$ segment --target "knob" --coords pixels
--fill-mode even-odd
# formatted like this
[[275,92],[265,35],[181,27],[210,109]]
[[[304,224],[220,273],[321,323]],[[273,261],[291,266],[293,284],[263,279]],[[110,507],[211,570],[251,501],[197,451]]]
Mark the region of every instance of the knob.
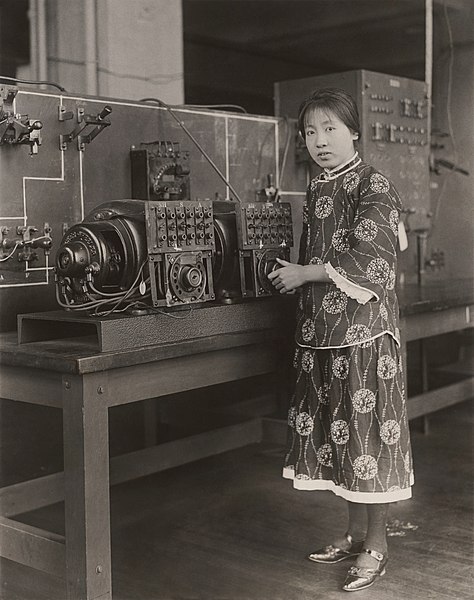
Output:
[[197,267],[193,266],[184,266],[181,271],[179,277],[181,286],[188,292],[193,290],[197,288],[202,284],[203,280],[203,275],[201,271]]

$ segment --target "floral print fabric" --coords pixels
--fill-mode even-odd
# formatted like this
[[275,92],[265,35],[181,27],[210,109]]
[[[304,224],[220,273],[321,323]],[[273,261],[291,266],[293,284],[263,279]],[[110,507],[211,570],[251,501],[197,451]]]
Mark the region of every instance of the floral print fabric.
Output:
[[364,503],[386,503],[410,498],[413,479],[411,451],[401,361],[399,355],[398,303],[395,288],[397,262],[396,249],[401,202],[396,191],[387,178],[356,156],[351,163],[311,180],[303,213],[303,230],[300,246],[299,264],[324,264],[332,283],[313,283],[302,286],[297,307],[296,350],[294,361],[296,384],[288,416],[289,434],[283,476],[293,480],[294,488],[306,490],[331,490],[349,501]]
[[397,345],[391,336],[383,335],[371,341],[337,349],[316,350],[297,347],[295,355],[296,385],[288,415],[288,446],[283,473],[284,477],[293,479],[294,488],[306,490],[331,490],[349,501],[364,503],[386,503],[410,498],[413,480],[412,461],[401,362]]
[[303,213],[303,234],[301,239],[299,263],[304,264],[325,264],[334,283],[305,284],[301,291],[297,313],[296,342],[302,346],[316,348],[339,347],[367,341],[388,332],[399,342],[398,315],[398,303],[395,291],[397,260],[396,252],[399,218],[401,203],[398,194],[387,178],[372,167],[358,160],[329,178],[321,176],[311,181]]

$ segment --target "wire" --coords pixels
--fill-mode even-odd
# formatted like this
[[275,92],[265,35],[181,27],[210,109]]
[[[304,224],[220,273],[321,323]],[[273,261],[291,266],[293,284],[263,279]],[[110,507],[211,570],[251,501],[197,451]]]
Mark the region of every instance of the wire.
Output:
[[183,73],[179,72],[172,74],[156,74],[149,77],[142,76],[130,73],[122,73],[115,71],[110,70],[104,67],[98,67],[97,71],[105,73],[113,76],[119,78],[128,79],[132,79],[140,81],[151,82],[163,84],[170,83],[175,81],[179,81],[183,79]]
[[[58,293],[58,285],[56,285],[56,297],[58,304],[64,308],[71,310],[78,311],[86,311],[100,306],[111,302],[112,301],[107,299],[99,300],[95,300],[78,305],[71,304],[66,295],[64,295],[65,303],[60,299]],[[90,298],[90,295],[87,296]]]
[[235,109],[245,114],[248,114],[248,111],[243,107],[239,105],[233,104],[212,104],[208,105],[194,104],[185,104],[184,107],[195,108],[218,109],[224,109],[228,108]]
[[[116,303],[106,314],[110,314],[113,312],[120,312],[118,309],[121,303],[135,294],[139,291],[137,284],[142,274],[143,269],[147,261],[144,261],[141,266],[139,270],[135,279],[128,290],[118,296],[118,300]],[[110,303],[114,300],[108,299],[103,301],[99,301],[105,304]],[[102,295],[111,296],[110,294],[102,294],[101,292],[97,292]]]
[[3,262],[11,258],[16,251],[19,246],[20,246],[21,242],[17,242],[9,255],[0,259],[0,262]]
[[0,75],[0,80],[6,80],[18,83],[36,85],[46,85],[55,87],[63,92],[68,92],[65,88],[54,82],[46,81],[27,80]]
[[291,139],[291,135],[292,129],[291,129],[288,117],[284,117],[284,122],[285,120],[287,134],[284,151],[280,171],[280,179],[278,183],[280,189],[282,186],[283,175],[286,165],[289,148]]
[[109,298],[120,298],[124,296],[125,292],[125,291],[118,292],[114,293],[110,293],[102,292],[96,288],[92,282],[91,281],[87,281],[86,283],[93,293],[97,294],[97,295]]
[[443,6],[449,39],[449,57],[448,78],[447,101],[447,116],[449,133],[452,141],[454,158],[454,163],[457,163],[458,154],[456,141],[452,121],[452,107],[451,103],[452,99],[452,84],[453,78],[454,56],[454,48],[453,35],[446,4],[444,2]]
[[142,303],[150,310],[155,313],[160,314],[176,319],[186,319],[190,317],[193,312],[193,307],[191,307],[187,310],[185,315],[183,316],[179,316],[175,314],[171,313],[165,311],[155,307],[151,307]]
[[164,102],[156,98],[145,98],[139,101],[142,102],[155,102],[167,110],[173,118],[180,126],[196,146],[216,172],[221,179],[230,190],[238,201],[239,203],[243,202],[236,191],[204,149],[195,138],[184,124],[175,114],[171,107]]
[[114,312],[121,312],[121,309],[118,309],[121,303],[135,294],[139,291],[137,283],[141,276],[143,269],[147,262],[148,261],[144,261],[141,266],[135,279],[128,290],[126,291],[115,294],[107,294],[95,289],[92,283],[88,282],[94,292],[104,297],[100,299],[91,299],[92,297],[87,292],[87,296],[91,301],[76,305],[70,303],[66,294],[63,294],[65,301],[64,303],[59,297],[59,285],[56,285],[56,298],[59,305],[70,310],[79,311],[83,311],[94,310],[97,315],[99,316],[97,309],[104,306],[109,305],[116,300],[118,301],[113,305],[111,309],[99,315],[108,315]]
[[133,306],[137,305],[140,301],[135,301],[128,304],[124,307],[120,309],[116,308],[106,311],[100,312],[96,309],[93,314],[100,317],[105,316],[110,316],[110,314],[115,313],[119,313],[124,312],[128,310]]
[[24,244],[25,246],[31,244],[32,244],[37,241],[45,239],[48,239],[52,241],[52,239],[50,236],[46,235],[44,235],[25,241]]
[[428,234],[428,238],[432,236],[438,217],[441,204],[441,200],[444,194],[447,184],[455,170],[458,156],[457,146],[452,121],[452,112],[451,108],[454,59],[454,47],[452,30],[447,9],[446,2],[443,6],[446,25],[448,34],[449,44],[448,80],[446,105],[448,129],[452,143],[453,155],[453,167],[447,173],[442,184],[441,189],[436,199],[435,207],[433,213],[432,222],[432,226]]

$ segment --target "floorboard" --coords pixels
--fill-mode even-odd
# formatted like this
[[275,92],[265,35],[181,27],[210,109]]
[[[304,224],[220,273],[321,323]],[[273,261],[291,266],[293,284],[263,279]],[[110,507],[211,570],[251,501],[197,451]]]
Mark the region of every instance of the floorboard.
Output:
[[[113,487],[111,495],[112,516],[113,600],[329,600],[347,598],[347,593],[339,590],[349,563],[328,566],[312,563],[304,558],[308,553],[330,540],[334,532],[345,529],[345,503],[328,492],[295,492],[289,482],[281,479],[282,447],[255,445]],[[406,537],[389,537],[390,558],[386,575],[373,587],[356,595],[360,600],[472,600],[473,594],[473,403],[465,402],[431,415],[429,434],[412,431],[416,481],[413,499],[392,505],[390,517],[418,525],[418,530],[407,532]],[[63,580],[2,559],[1,564],[1,600],[65,600]],[[63,534],[63,505],[57,504],[22,516],[22,521]]]

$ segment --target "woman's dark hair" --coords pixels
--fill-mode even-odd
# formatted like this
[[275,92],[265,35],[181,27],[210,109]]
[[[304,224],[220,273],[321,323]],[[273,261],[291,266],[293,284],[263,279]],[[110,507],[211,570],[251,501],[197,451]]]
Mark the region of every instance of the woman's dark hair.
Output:
[[334,114],[353,132],[361,136],[359,116],[357,106],[352,96],[343,90],[338,88],[323,88],[312,92],[310,96],[304,100],[300,106],[298,116],[298,129],[301,135],[305,138],[305,116],[309,108],[330,111]]

